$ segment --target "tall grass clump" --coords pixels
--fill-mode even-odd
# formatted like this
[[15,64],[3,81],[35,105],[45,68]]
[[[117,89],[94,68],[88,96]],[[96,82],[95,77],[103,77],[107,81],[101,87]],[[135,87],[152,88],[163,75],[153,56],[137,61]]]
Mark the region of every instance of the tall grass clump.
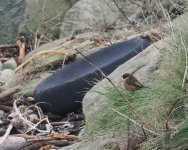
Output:
[[187,145],[188,129],[185,124],[187,117],[187,104],[188,100],[187,91],[188,86],[187,82],[186,69],[188,57],[187,58],[188,48],[188,18],[188,14],[184,14],[173,22],[169,34],[171,38],[168,43],[171,46],[168,46],[164,53],[163,61],[161,66],[163,73],[157,73],[152,76],[153,80],[149,88],[144,88],[133,93],[127,92],[124,88],[118,87],[119,91],[130,101],[136,112],[142,116],[149,126],[146,128],[156,133],[155,135],[150,132],[148,132],[142,128],[142,123],[140,119],[132,113],[124,98],[120,95],[116,88],[108,86],[106,86],[104,91],[98,91],[99,95],[106,97],[109,102],[102,105],[104,106],[99,109],[94,116],[88,120],[89,131],[91,135],[97,135],[107,133],[116,133],[122,135],[130,134],[135,137],[146,140],[141,144],[143,149],[153,149],[157,148],[166,149],[176,148],[183,149],[188,148]]
[[174,32],[173,33],[175,36],[174,42],[176,43],[177,47],[177,53],[174,49],[175,54],[174,58],[176,58],[175,64],[176,62],[175,68],[173,65],[172,68],[172,73],[173,73],[180,77],[181,81],[182,82],[176,86],[181,86],[181,90],[179,92],[177,98],[173,102],[171,108],[171,112],[172,113],[168,114],[170,119],[169,120],[171,127],[171,131],[164,134],[159,138],[155,140],[153,144],[148,144],[144,145],[144,149],[163,149],[168,150],[172,149],[177,150],[181,150],[188,149],[188,120],[187,122],[188,115],[188,111],[187,107],[188,101],[187,89],[188,89],[187,77],[188,53],[188,32],[187,27],[188,29],[187,20],[188,15],[187,13],[174,20],[173,25]]

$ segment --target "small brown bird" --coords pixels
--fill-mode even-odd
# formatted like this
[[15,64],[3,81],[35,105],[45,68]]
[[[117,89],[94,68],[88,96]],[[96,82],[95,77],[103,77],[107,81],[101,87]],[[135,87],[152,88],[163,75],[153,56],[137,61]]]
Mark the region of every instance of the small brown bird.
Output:
[[123,77],[124,81],[123,79],[123,84],[126,90],[134,92],[134,91],[139,90],[139,89],[144,87],[144,85],[143,85],[132,75],[128,73],[126,73],[121,77]]

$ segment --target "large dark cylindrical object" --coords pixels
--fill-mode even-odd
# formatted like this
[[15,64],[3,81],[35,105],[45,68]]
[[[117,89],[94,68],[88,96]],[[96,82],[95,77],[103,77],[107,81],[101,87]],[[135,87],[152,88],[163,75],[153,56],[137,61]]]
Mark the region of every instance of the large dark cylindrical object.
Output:
[[[90,89],[93,85],[92,86],[91,82],[97,79],[101,79],[102,77],[100,73],[84,59],[80,58],[69,64],[65,65],[62,69],[55,72],[54,74],[43,81],[37,86],[34,92],[34,96],[37,102],[44,102],[49,104],[48,111],[57,114],[61,115],[65,115],[68,113],[78,110],[82,105],[82,100],[86,91]],[[134,39],[123,41],[102,49],[86,57],[90,60],[103,70],[106,75],[110,74],[113,71],[119,66],[140,52],[150,44],[147,40],[140,38],[134,38]],[[45,105],[47,104],[42,104]]]

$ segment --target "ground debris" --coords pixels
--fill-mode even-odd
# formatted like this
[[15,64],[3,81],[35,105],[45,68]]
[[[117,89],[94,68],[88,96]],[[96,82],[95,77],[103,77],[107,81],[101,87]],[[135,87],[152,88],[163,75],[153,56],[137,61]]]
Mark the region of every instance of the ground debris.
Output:
[[[46,150],[54,148],[54,149],[70,145],[75,141],[78,140],[77,136],[83,127],[84,125],[84,118],[82,114],[76,114],[72,113],[67,115],[67,117],[58,116],[50,113],[45,114],[42,110],[38,105],[34,103],[34,99],[30,97],[28,98],[18,98],[13,100],[12,106],[8,106],[4,104],[0,104],[0,111],[2,108],[2,114],[0,120],[0,125],[4,132],[4,134],[0,140],[1,144],[5,143],[10,137],[21,138],[25,139],[25,142],[21,148],[22,150],[37,149]],[[29,100],[32,100],[32,103],[25,103]]]

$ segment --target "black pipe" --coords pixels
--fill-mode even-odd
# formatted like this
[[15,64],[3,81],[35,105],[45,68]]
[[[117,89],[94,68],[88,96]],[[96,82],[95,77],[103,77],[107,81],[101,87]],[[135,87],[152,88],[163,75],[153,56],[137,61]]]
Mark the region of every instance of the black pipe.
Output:
[[[73,112],[81,108],[82,104],[82,100],[84,96],[86,91],[93,87],[92,86],[91,82],[97,79],[101,80],[102,77],[100,73],[84,59],[80,58],[69,64],[65,65],[62,69],[57,71],[51,76],[46,79],[39,84],[34,91],[34,95],[36,102],[46,102],[40,106],[45,110],[44,106],[49,104],[48,111],[57,114],[61,115],[65,115],[68,113]],[[119,42],[108,47],[103,48],[96,52],[87,56],[87,58],[97,65],[97,66],[103,70],[106,75],[108,75],[112,72],[119,66],[137,54],[151,44],[145,39],[139,38],[135,38],[130,40]]]

